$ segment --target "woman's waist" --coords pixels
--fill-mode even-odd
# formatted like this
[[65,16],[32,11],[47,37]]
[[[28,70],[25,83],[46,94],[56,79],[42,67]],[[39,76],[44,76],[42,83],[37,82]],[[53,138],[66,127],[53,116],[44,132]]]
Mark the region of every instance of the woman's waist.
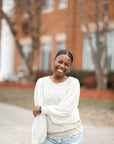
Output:
[[58,139],[65,138],[66,137],[70,137],[78,134],[83,131],[83,126],[81,125],[73,128],[72,126],[72,128],[70,127],[69,129],[65,130],[65,128],[61,128],[61,132],[60,130],[56,131],[58,130],[54,131],[48,131],[47,136],[51,138]]
[[75,121],[76,122],[71,123],[61,124],[57,124],[53,123],[50,119],[48,119],[47,124],[47,129],[48,133],[61,133],[67,131],[72,131],[74,129],[78,129],[82,128],[82,123],[80,119]]

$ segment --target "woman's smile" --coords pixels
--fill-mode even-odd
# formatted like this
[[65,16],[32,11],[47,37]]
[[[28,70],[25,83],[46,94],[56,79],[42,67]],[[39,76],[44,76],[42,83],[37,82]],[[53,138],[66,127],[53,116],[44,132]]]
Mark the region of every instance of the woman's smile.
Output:
[[56,70],[60,73],[64,73],[64,70],[59,68]]
[[65,55],[62,55],[58,56],[54,63],[54,74],[55,76],[59,76],[63,77],[68,70],[70,69],[71,61],[69,57],[70,56],[63,54]]

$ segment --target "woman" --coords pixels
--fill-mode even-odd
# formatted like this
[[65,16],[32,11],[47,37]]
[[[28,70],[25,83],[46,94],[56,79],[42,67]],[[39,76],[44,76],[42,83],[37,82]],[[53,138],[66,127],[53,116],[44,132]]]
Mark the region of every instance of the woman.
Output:
[[[37,82],[36,86],[41,95],[43,102],[41,105],[37,105],[35,106],[33,111],[34,117],[38,116],[39,115],[46,116],[47,128],[47,136],[45,140],[42,144],[82,144],[83,138],[83,129],[81,121],[79,115],[78,106],[80,91],[80,85],[78,79],[71,77],[67,77],[65,74],[70,70],[73,59],[72,53],[66,50],[60,50],[56,55],[54,60],[53,67],[53,74],[50,76],[45,77],[38,79],[39,83]],[[42,86],[38,89],[37,85]]]

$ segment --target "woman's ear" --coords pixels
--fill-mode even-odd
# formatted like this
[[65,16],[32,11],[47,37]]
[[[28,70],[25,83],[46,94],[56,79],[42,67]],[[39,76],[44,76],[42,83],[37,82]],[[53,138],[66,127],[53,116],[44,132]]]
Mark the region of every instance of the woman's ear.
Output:
[[71,69],[70,69],[66,72],[69,73],[70,73]]
[[55,59],[53,62],[53,67],[55,63]]

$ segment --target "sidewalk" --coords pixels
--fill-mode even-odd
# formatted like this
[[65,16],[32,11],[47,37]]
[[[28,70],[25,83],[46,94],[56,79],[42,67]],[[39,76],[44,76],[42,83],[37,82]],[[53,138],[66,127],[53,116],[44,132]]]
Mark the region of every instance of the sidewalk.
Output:
[[[32,111],[18,107],[5,104],[1,103],[0,104],[0,143],[3,144],[31,144],[31,133],[33,117],[32,115]],[[114,142],[114,127],[108,127],[98,128],[86,125],[84,125],[84,144],[113,144]]]

